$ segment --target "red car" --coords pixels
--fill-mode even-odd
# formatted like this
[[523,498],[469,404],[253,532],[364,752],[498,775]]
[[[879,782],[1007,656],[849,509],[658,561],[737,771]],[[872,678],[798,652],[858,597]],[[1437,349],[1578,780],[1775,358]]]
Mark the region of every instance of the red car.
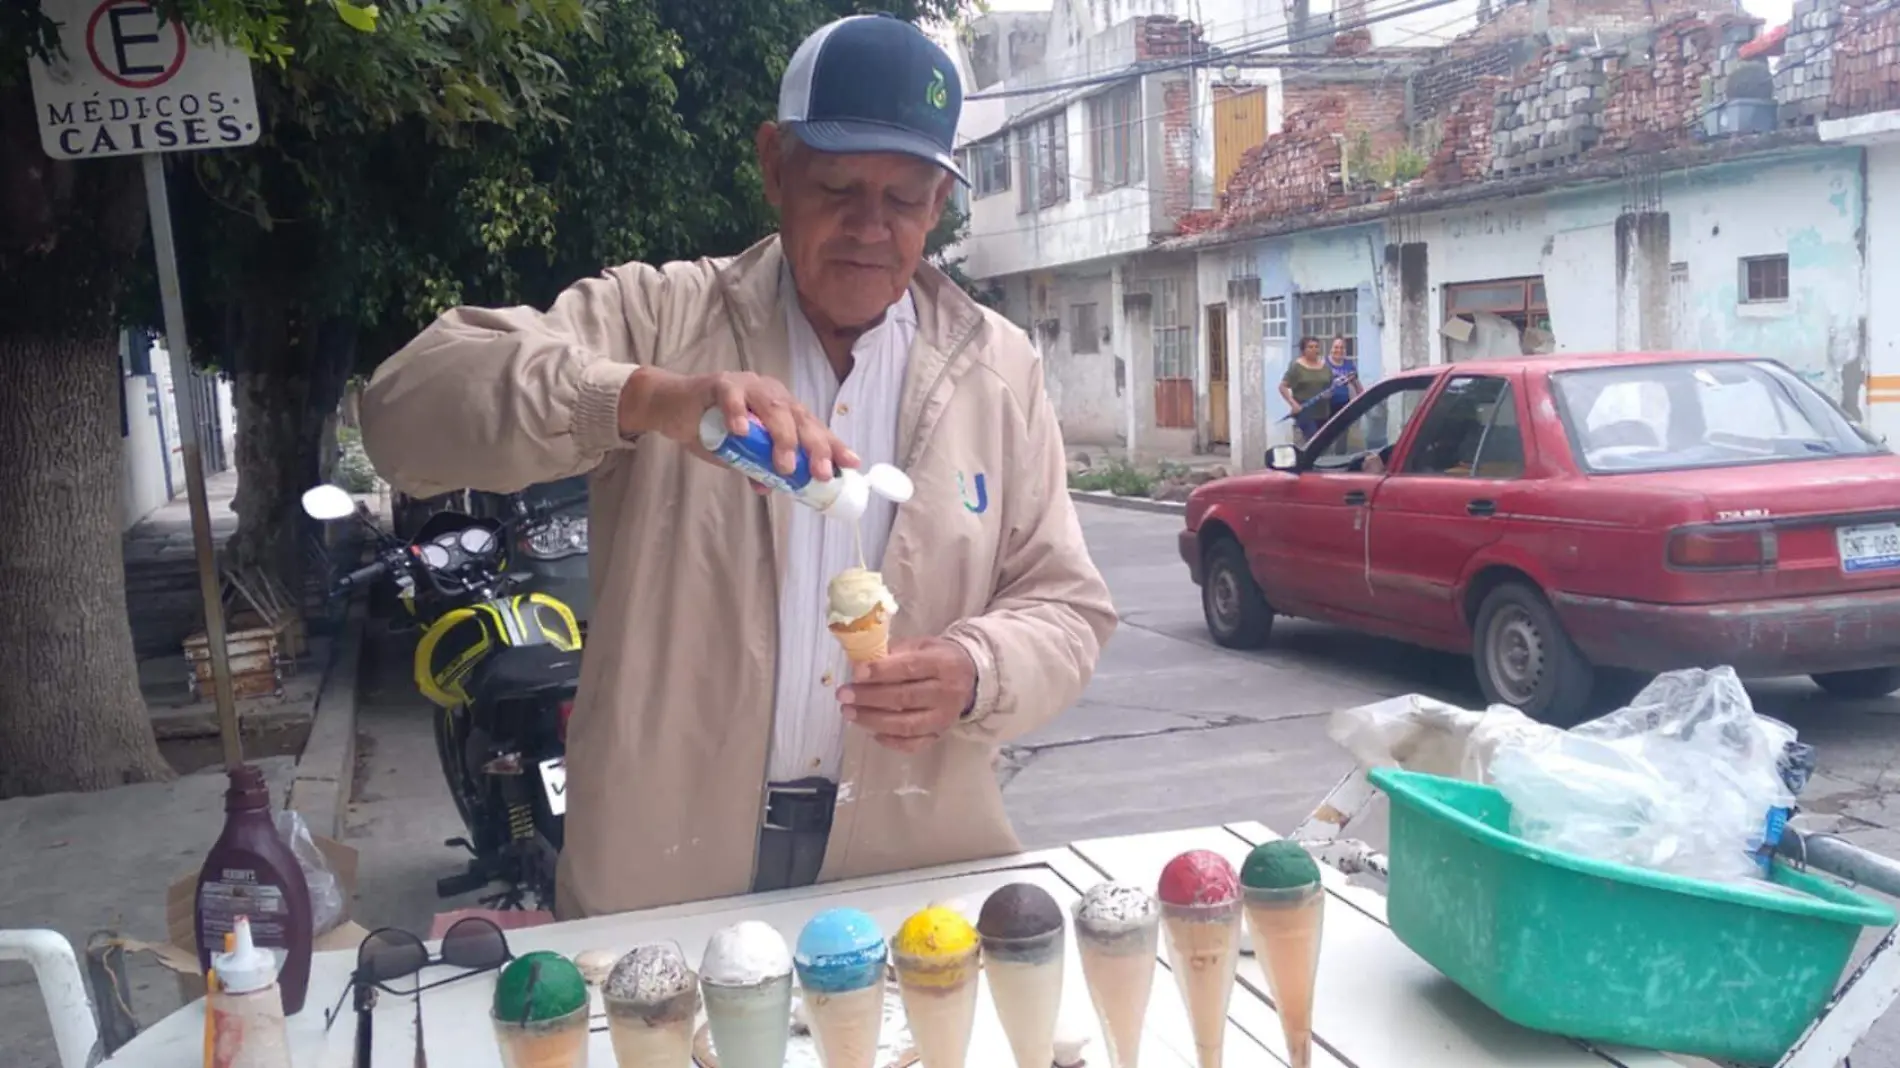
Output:
[[1403,373],[1372,386],[1302,447],[1271,448],[1266,471],[1212,481],[1190,496],[1179,549],[1201,591],[1207,627],[1218,644],[1238,648],[1264,645],[1277,614],[1317,619],[1473,657],[1484,696],[1555,723],[1588,714],[1602,668],[1628,677],[1688,666],[1732,665],[1743,676],[1809,675],[1829,693],[1866,699],[1900,690],[1900,460],[1797,375],[1776,361],[1729,356],[1644,353],[1467,361]]

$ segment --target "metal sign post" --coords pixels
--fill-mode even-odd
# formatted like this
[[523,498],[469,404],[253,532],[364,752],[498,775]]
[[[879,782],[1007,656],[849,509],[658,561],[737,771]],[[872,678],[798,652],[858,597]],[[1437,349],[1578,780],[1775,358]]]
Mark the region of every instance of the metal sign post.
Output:
[[189,509],[213,678],[214,697],[226,763],[232,767],[243,761],[241,736],[227,651],[220,576],[210,521],[202,455],[198,438],[197,399],[193,386],[163,160],[159,153],[142,153],[141,163],[148,202],[167,345],[181,430]]
[[249,62],[241,52],[192,38],[182,24],[164,22],[150,0],[41,0],[41,10],[58,25],[62,55],[31,65],[30,72],[43,149],[55,159],[86,159],[139,154],[146,188],[187,487],[188,500],[224,755],[231,766],[242,762],[242,747],[226,645],[221,586],[209,516],[197,414],[162,154],[169,152],[238,147],[256,142],[259,128]]

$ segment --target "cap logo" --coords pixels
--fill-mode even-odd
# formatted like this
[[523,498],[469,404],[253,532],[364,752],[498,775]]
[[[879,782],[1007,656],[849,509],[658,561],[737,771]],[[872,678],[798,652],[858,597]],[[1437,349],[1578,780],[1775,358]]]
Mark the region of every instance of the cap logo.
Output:
[[946,109],[948,102],[948,95],[945,76],[941,70],[933,69],[932,78],[926,89],[926,98],[930,105],[939,110]]

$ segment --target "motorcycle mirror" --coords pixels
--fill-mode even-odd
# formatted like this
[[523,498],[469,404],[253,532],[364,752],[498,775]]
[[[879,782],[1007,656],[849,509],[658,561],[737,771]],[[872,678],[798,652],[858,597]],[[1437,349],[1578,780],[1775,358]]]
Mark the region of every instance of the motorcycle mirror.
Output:
[[307,515],[320,521],[329,521],[348,517],[356,513],[356,504],[351,495],[340,487],[325,484],[308,489],[302,496],[302,506]]

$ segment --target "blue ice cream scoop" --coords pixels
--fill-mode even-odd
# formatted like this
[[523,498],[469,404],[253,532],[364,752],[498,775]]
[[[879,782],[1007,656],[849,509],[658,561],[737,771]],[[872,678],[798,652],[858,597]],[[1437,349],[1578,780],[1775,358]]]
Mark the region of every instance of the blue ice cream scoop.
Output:
[[865,912],[852,908],[834,908],[816,915],[805,925],[797,940],[794,961],[800,985],[816,993],[835,994],[860,989],[882,981],[888,953],[886,942],[875,920]]

